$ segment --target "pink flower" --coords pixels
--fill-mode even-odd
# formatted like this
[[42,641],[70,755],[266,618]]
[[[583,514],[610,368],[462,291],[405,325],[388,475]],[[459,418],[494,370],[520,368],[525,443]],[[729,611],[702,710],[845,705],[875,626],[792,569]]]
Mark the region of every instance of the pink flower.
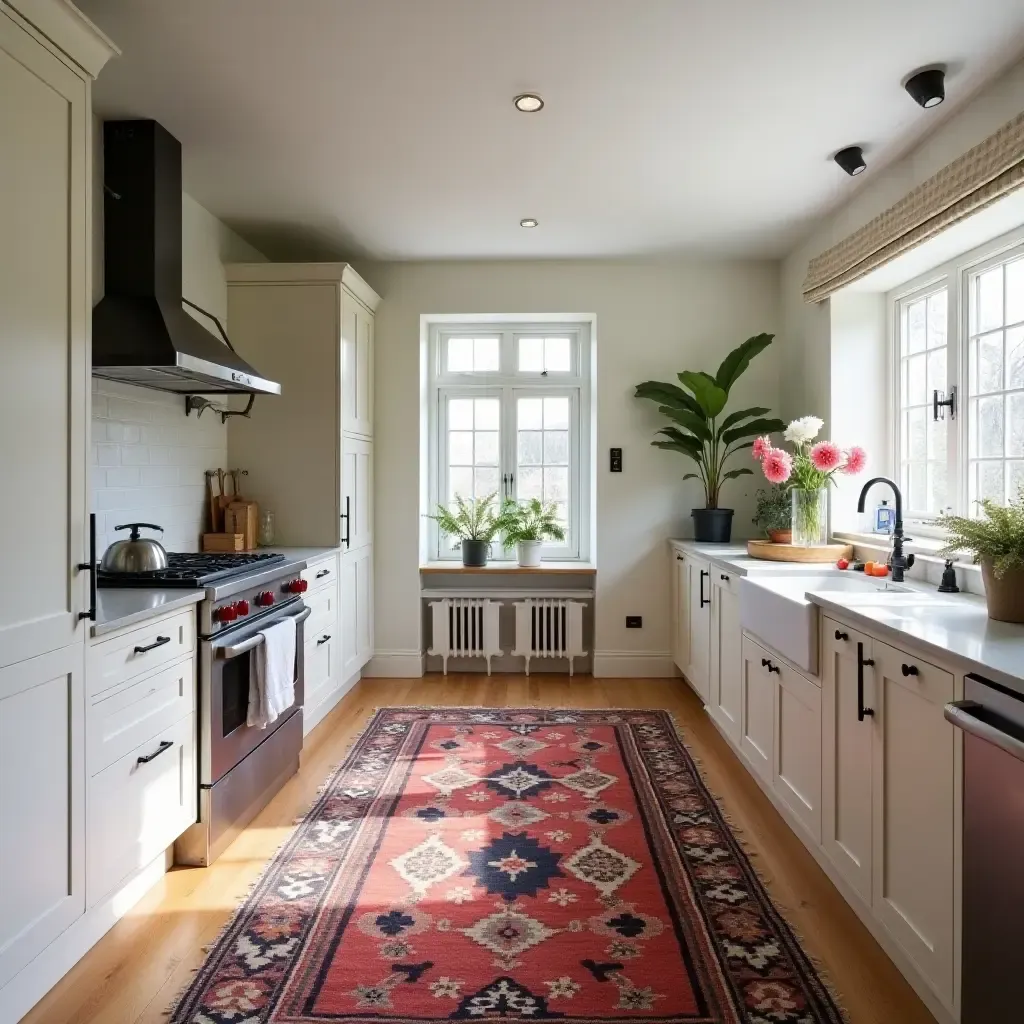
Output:
[[855,446],[850,449],[846,453],[846,461],[842,469],[845,474],[854,475],[859,473],[865,468],[867,460],[867,455],[863,448]]
[[792,471],[792,458],[786,451],[779,449],[772,449],[762,458],[762,469],[767,480],[773,484],[782,484],[788,480]]
[[839,447],[830,441],[821,441],[814,445],[810,452],[810,459],[814,468],[822,472],[830,472],[839,468],[843,463],[843,454]]
[[768,436],[761,436],[754,441],[752,447],[752,455],[755,460],[761,461],[768,453],[772,451],[772,446]]

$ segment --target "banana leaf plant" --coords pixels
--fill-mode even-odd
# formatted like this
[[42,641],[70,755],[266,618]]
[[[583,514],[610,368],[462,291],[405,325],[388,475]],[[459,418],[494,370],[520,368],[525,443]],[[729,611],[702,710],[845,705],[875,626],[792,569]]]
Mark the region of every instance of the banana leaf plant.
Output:
[[647,380],[636,387],[635,396],[657,402],[660,412],[673,422],[657,431],[664,439],[652,441],[653,446],[680,453],[696,463],[697,472],[687,473],[682,479],[700,478],[705,489],[706,509],[718,508],[723,482],[753,473],[749,467],[726,470],[728,461],[740,451],[751,448],[756,437],[784,430],[786,424],[780,419],[769,417],[770,408],[752,407],[725,414],[731,389],[755,357],[772,343],[775,335],[763,333],[748,339],[727,355],[714,376],[702,371],[683,371],[677,375],[680,385]]

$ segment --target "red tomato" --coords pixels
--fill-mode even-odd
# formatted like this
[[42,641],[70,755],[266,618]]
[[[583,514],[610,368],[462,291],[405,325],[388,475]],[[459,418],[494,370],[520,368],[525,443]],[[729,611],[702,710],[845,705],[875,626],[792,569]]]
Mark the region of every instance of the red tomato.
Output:
[[837,562],[837,569],[844,570],[848,569],[850,562],[845,558],[840,558]]

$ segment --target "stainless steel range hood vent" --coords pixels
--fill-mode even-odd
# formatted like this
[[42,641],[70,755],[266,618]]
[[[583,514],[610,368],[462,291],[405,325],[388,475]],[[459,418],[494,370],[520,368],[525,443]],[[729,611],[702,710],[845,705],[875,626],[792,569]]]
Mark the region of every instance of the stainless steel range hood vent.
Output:
[[93,375],[164,391],[183,393],[281,393],[280,385],[265,378],[182,308],[182,275],[181,144],[154,120],[109,121],[104,124],[104,249],[105,295],[93,310]]

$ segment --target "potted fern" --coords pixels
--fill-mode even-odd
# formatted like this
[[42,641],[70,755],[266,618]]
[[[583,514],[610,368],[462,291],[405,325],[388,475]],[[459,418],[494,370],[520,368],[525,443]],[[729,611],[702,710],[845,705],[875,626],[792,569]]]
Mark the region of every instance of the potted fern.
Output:
[[948,533],[948,543],[941,553],[950,556],[965,550],[972,554],[975,562],[981,563],[989,617],[995,620],[1014,623],[1024,623],[1024,487],[1020,487],[1016,500],[1004,507],[987,498],[979,502],[985,516],[977,519],[950,515],[939,516],[939,522]]
[[516,544],[518,565],[524,568],[540,567],[542,546],[545,539],[565,540],[565,532],[557,518],[557,507],[554,503],[544,504],[540,499],[534,498],[520,503],[510,499],[505,504],[502,511],[503,526],[502,531],[506,545]]
[[491,543],[507,524],[504,516],[495,509],[496,494],[492,493],[484,497],[467,501],[462,495],[456,494],[453,508],[438,504],[436,513],[426,515],[435,522],[442,533],[455,539],[454,547],[461,546],[464,567],[484,567],[487,563]]
[[752,407],[724,415],[731,389],[755,357],[772,343],[775,335],[763,333],[745,341],[726,356],[714,376],[704,372],[684,371],[676,375],[682,386],[649,380],[636,386],[635,396],[656,402],[661,413],[672,422],[657,432],[665,439],[650,442],[655,446],[680,453],[696,464],[697,472],[684,475],[683,479],[699,478],[703,485],[706,503],[704,508],[692,510],[696,541],[729,542],[731,535],[733,510],[719,507],[721,488],[726,481],[750,474],[749,467],[726,469],[729,460],[741,450],[751,448],[756,437],[780,431],[786,426],[780,419],[767,418],[770,408]]

